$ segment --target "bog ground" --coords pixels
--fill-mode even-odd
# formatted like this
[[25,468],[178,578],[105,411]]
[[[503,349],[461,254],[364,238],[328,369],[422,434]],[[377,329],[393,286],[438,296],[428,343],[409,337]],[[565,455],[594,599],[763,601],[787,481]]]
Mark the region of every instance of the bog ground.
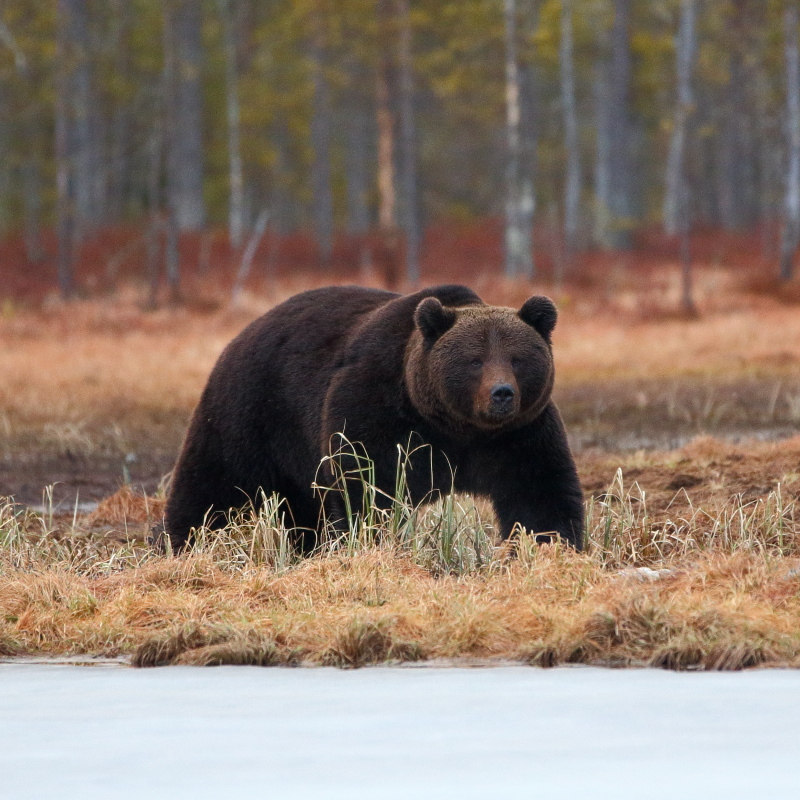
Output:
[[[583,556],[521,540],[515,550],[497,544],[490,508],[467,497],[420,510],[399,504],[393,517],[353,531],[347,541],[330,541],[314,559],[299,563],[287,548],[280,508],[271,506],[257,518],[238,517],[221,536],[201,536],[195,551],[181,559],[159,557],[144,544],[148,527],[160,517],[164,488],[189,415],[219,351],[249,320],[309,282],[287,280],[233,308],[220,303],[143,312],[131,287],[112,300],[7,308],[0,325],[0,495],[14,499],[1,502],[0,654],[79,653],[132,656],[137,663],[301,663],[352,666],[389,660],[504,658],[547,665],[565,662],[661,665],[676,668],[732,669],[763,664],[796,664],[800,651],[800,315],[789,299],[751,290],[723,269],[699,270],[700,317],[685,320],[654,304],[635,282],[607,294],[576,288],[560,297],[561,316],[554,338],[557,367],[557,398],[572,438],[587,496],[588,548]],[[485,280],[475,287],[488,301],[518,306],[535,288]]]

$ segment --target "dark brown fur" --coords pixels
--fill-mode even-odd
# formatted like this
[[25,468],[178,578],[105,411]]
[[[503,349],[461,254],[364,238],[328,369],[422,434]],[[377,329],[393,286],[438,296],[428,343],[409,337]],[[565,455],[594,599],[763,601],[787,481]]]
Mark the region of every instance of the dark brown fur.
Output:
[[[533,297],[518,311],[487,306],[466,286],[441,286],[407,296],[356,287],[331,287],[297,295],[254,322],[226,348],[215,367],[192,420],[176,470],[166,512],[166,528],[174,548],[184,547],[192,528],[258,497],[259,490],[284,496],[296,526],[304,531],[298,543],[306,552],[314,547],[323,509],[311,486],[315,479],[337,483],[333,470],[317,472],[322,458],[338,450],[337,466],[346,472],[359,465],[350,443],[373,460],[377,487],[390,496],[394,492],[399,446],[413,449],[407,474],[409,492],[415,504],[452,489],[491,497],[505,538],[517,523],[535,533],[557,532],[578,549],[582,543],[582,492],[559,414],[552,402],[553,366],[550,337],[556,318],[555,308],[547,298]],[[329,493],[325,512],[341,526],[344,509],[342,491]],[[361,509],[361,487],[359,481],[338,482],[354,509]],[[390,502],[379,494],[378,505]]]

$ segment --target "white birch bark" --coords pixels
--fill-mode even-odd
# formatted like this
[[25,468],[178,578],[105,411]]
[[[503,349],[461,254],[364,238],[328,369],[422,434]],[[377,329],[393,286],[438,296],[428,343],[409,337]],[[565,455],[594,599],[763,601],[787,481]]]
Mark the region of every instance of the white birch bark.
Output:
[[665,191],[663,211],[663,222],[666,234],[672,237],[679,232],[681,221],[683,196],[685,191],[685,170],[687,130],[694,103],[691,78],[695,55],[695,0],[682,0],[679,28],[676,43],[677,96],[665,178]]
[[395,145],[394,122],[390,99],[390,82],[391,62],[386,47],[392,39],[392,16],[389,6],[389,0],[378,0],[379,25],[382,51],[377,71],[376,100],[376,122],[378,134],[378,185],[379,201],[378,216],[379,227],[383,234],[393,233],[396,227],[396,198],[394,160]]
[[166,101],[167,128],[165,140],[167,147],[167,168],[169,203],[179,230],[197,230],[203,227],[205,220],[205,204],[203,194],[204,159],[202,129],[202,4],[194,0],[166,0],[162,3],[165,23],[165,61],[171,62],[164,67],[168,74]]
[[333,196],[331,168],[331,115],[329,85],[325,73],[326,61],[326,45],[320,8],[315,8],[312,17],[311,51],[313,90],[313,103],[311,127],[311,141],[313,152],[312,177],[313,208],[320,260],[321,264],[326,268],[330,266],[333,249],[334,221],[333,212]]
[[566,171],[564,193],[564,236],[566,248],[566,259],[568,264],[576,246],[578,233],[580,204],[581,182],[579,135],[575,90],[573,27],[573,0],[562,0],[561,18],[560,69],[562,104],[564,119],[566,159]]
[[58,255],[57,260],[58,283],[62,299],[69,299],[73,292],[73,263],[74,217],[72,179],[72,155],[69,94],[71,67],[70,63],[71,21],[72,10],[70,0],[58,0],[56,21],[57,37],[55,112],[55,148],[56,166]]
[[93,115],[93,103],[89,54],[89,11],[86,0],[69,0],[69,24],[70,96],[72,107],[71,141],[73,168],[74,210],[78,236],[82,237],[83,231],[96,221],[96,194],[97,166],[93,151],[94,146],[92,121]]
[[789,158],[784,207],[784,224],[781,251],[780,278],[784,281],[791,280],[794,270],[794,257],[800,237],[800,44],[798,40],[798,26],[800,22],[796,0],[789,0],[784,16],[785,54],[787,99],[788,153]]
[[504,0],[506,96],[506,148],[505,249],[505,275],[510,278],[532,278],[535,271],[532,249],[532,219],[534,207],[532,183],[521,180],[520,85],[517,44],[516,0]]
[[40,161],[34,156],[29,156],[22,167],[23,197],[25,224],[25,240],[26,254],[29,261],[33,263],[40,263],[44,258],[45,254],[41,234],[41,182]]
[[[348,111],[347,120],[347,134],[345,140],[346,199],[347,203],[347,229],[350,234],[361,236],[367,233],[370,224],[368,200],[369,190],[369,169],[367,157],[369,142],[369,118],[361,97],[356,95]],[[360,76],[360,71],[354,71],[353,76]]]
[[168,1],[163,8],[165,20],[164,29],[164,60],[162,80],[162,107],[164,122],[164,134],[163,139],[166,155],[167,192],[164,217],[164,268],[171,302],[179,303],[181,270],[179,245],[180,227],[180,210],[186,211],[184,190],[185,186],[181,179],[181,168],[184,161],[180,143],[179,122],[180,105],[178,101],[179,92],[178,88],[175,23],[174,16],[176,12],[175,7]]
[[218,6],[223,26],[225,62],[226,108],[228,131],[229,193],[229,236],[232,247],[239,249],[243,240],[245,207],[243,165],[241,150],[241,120],[238,84],[238,43],[236,19],[237,0],[218,0]]
[[[119,97],[111,119],[109,163],[109,173],[107,182],[108,200],[108,216],[116,220],[120,219],[125,212],[130,184],[130,133],[134,118],[127,101]],[[111,44],[114,55],[114,67],[119,77],[129,77],[132,58],[132,50],[129,38],[133,22],[133,8],[129,0],[112,0],[110,11],[112,18]]]
[[629,249],[631,245],[632,209],[632,161],[631,146],[632,142],[629,97],[632,71],[630,42],[631,0],[614,0],[614,22],[611,35],[612,52],[609,87],[610,135],[610,169],[609,206],[611,218],[610,238],[613,246],[619,249]]
[[[29,153],[22,165],[22,180],[26,255],[29,261],[35,263],[41,262],[45,255],[41,234],[41,167],[38,153]],[[28,78],[28,66],[27,59],[11,31],[0,18],[0,43],[10,50],[14,58],[15,68],[19,77],[24,80]],[[8,211],[7,204],[10,187],[8,159],[0,167],[0,233],[4,233],[8,219]],[[8,135],[5,117],[0,122],[0,152],[4,152],[8,147]],[[30,139],[29,147],[33,146],[35,139],[30,121],[24,128]],[[6,94],[4,86],[0,91],[0,101],[5,106]],[[0,108],[0,116],[5,116]]]
[[[158,303],[158,294],[161,272],[161,259],[162,251],[161,188],[163,145],[163,137],[160,116],[157,117],[149,138],[147,150],[147,199],[149,220],[148,225],[146,255],[147,263],[148,297],[145,307],[155,309]],[[160,101],[163,105],[163,98],[159,97]]]
[[611,222],[610,207],[610,187],[611,131],[608,101],[608,66],[603,58],[596,64],[593,87],[596,147],[594,170],[594,241],[604,249],[610,249],[612,245],[610,233]]
[[269,209],[264,208],[259,215],[254,226],[249,240],[242,257],[232,290],[231,299],[232,305],[236,305],[240,301],[245,285],[250,273],[255,255],[266,231],[270,215]]
[[406,279],[412,287],[419,283],[419,254],[421,237],[419,219],[416,140],[416,129],[414,109],[414,87],[412,41],[409,0],[397,0],[397,13],[400,30],[399,29],[400,127],[403,195],[405,216],[404,225],[406,232]]

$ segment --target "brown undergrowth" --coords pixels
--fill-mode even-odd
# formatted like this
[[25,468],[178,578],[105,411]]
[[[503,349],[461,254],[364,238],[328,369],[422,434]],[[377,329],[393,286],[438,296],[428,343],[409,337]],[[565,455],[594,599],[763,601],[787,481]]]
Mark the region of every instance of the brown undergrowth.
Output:
[[763,665],[800,665],[800,438],[781,443],[738,446],[702,439],[677,452],[583,458],[581,468],[588,491],[586,551],[579,554],[559,545],[538,546],[523,532],[512,545],[496,543],[490,509],[461,496],[416,509],[401,499],[390,512],[354,516],[348,535],[330,539],[316,556],[302,560],[292,553],[280,503],[270,498],[258,514],[235,516],[224,532],[200,531],[193,552],[180,557],[158,556],[142,542],[147,526],[160,512],[162,500],[134,495],[128,488],[86,517],[50,518],[5,503],[0,511],[0,655],[41,654],[131,655],[135,665],[187,664],[330,665],[342,667],[435,659],[513,659],[541,666],[576,663],[692,669],[738,669]]

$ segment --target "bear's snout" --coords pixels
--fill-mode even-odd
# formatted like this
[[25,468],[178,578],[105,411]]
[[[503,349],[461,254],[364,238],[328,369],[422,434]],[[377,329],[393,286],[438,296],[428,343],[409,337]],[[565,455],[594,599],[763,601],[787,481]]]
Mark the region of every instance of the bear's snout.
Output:
[[515,411],[515,401],[516,392],[513,386],[507,383],[499,383],[492,388],[490,394],[490,411],[493,416],[504,416]]
[[478,418],[492,427],[504,424],[518,413],[520,409],[520,392],[515,379],[507,370],[490,363],[486,366],[481,384],[476,397],[475,411]]

